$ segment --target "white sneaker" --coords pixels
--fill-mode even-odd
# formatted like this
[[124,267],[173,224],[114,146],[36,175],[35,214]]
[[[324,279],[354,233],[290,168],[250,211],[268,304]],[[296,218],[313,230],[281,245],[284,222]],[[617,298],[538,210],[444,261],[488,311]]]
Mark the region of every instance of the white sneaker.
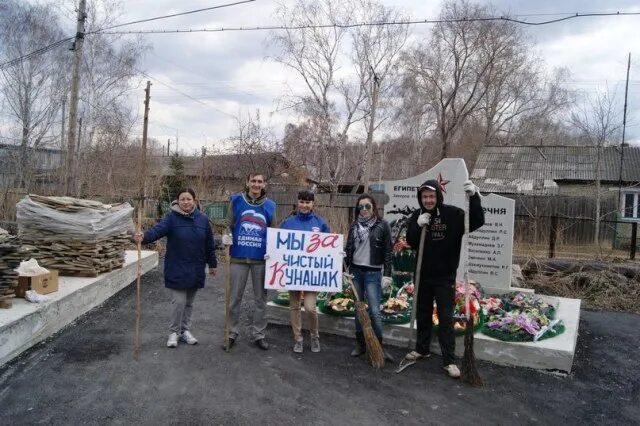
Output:
[[187,331],[183,331],[180,337],[181,340],[190,345],[194,345],[198,343],[198,340],[192,335],[190,331],[186,330]]
[[459,378],[461,373],[457,366],[455,364],[451,364],[444,367],[444,368],[449,376],[453,378]]
[[176,348],[178,345],[178,334],[174,332],[170,334],[170,335],[167,342],[167,347],[172,348]]

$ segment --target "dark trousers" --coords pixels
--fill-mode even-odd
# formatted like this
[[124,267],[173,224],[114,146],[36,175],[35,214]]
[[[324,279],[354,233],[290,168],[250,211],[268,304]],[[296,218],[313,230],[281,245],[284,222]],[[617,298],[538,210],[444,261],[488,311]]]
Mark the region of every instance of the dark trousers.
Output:
[[435,299],[437,307],[439,321],[438,336],[444,365],[454,364],[455,340],[455,335],[453,327],[453,315],[455,295],[455,281],[447,282],[438,282],[436,283],[427,281],[420,283],[418,295],[416,318],[417,322],[417,338],[415,350],[422,354],[428,354],[431,340],[433,305]]

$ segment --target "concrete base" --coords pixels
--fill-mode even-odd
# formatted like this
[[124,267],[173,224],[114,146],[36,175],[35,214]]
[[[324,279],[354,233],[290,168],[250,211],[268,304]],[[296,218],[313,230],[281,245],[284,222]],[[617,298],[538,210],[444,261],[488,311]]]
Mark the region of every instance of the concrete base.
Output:
[[[127,251],[124,267],[92,278],[68,277],[59,277],[59,291],[46,295],[51,298],[43,303],[31,303],[23,299],[13,299],[13,306],[9,309],[0,309],[0,365],[4,364],[35,344],[49,337],[80,316],[102,303],[136,279],[137,271],[137,251]],[[154,251],[142,251],[142,274],[158,265],[158,254]]]
[[[545,296],[539,296],[558,308],[556,317],[562,319],[567,330],[559,336],[533,343],[523,343],[505,342],[491,338],[479,332],[474,335],[474,352],[477,359],[493,362],[499,364],[547,370],[557,370],[568,374],[571,370],[577,340],[581,301],[577,299],[560,298]],[[349,337],[353,337],[355,328],[354,318],[335,317],[318,312],[319,320],[319,328],[321,332]],[[383,332],[385,344],[407,348],[409,337],[409,324],[401,325],[384,325]],[[290,324],[289,308],[269,302],[267,310],[268,322],[286,325]],[[462,357],[464,349],[463,337],[459,336],[456,340],[456,355]],[[435,333],[430,349],[434,353],[441,353]]]

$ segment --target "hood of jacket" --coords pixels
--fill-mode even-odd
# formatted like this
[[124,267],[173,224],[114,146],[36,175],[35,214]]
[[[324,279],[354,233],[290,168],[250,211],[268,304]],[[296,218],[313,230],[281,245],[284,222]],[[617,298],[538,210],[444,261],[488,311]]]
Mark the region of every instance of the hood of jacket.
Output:
[[171,204],[171,210],[183,216],[187,216],[188,217],[193,215],[197,209],[198,208],[194,205],[194,209],[190,212],[186,212],[181,209],[178,202],[178,201],[173,200]]
[[443,197],[442,189],[438,181],[432,179],[426,181],[422,184],[420,186],[417,191],[417,199],[420,206],[422,213],[428,211],[422,203],[421,196],[421,191],[424,189],[428,189],[436,191],[436,197],[437,201],[436,205],[436,209],[442,207],[444,198]]

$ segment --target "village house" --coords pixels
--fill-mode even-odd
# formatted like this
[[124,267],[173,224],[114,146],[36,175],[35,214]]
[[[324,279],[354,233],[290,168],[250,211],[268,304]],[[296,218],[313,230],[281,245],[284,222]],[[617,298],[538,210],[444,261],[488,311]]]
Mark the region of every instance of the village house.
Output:
[[[595,189],[597,148],[588,146],[484,146],[481,151],[470,176],[483,192],[489,192],[512,197],[517,195],[547,197],[560,196],[582,198],[595,198]],[[640,212],[638,208],[638,199],[640,192],[640,146],[625,146],[623,150],[618,146],[609,146],[602,149],[600,167],[601,196],[603,204],[614,206],[612,210],[622,218],[631,220],[640,219]],[[618,196],[621,202],[618,206]]]

